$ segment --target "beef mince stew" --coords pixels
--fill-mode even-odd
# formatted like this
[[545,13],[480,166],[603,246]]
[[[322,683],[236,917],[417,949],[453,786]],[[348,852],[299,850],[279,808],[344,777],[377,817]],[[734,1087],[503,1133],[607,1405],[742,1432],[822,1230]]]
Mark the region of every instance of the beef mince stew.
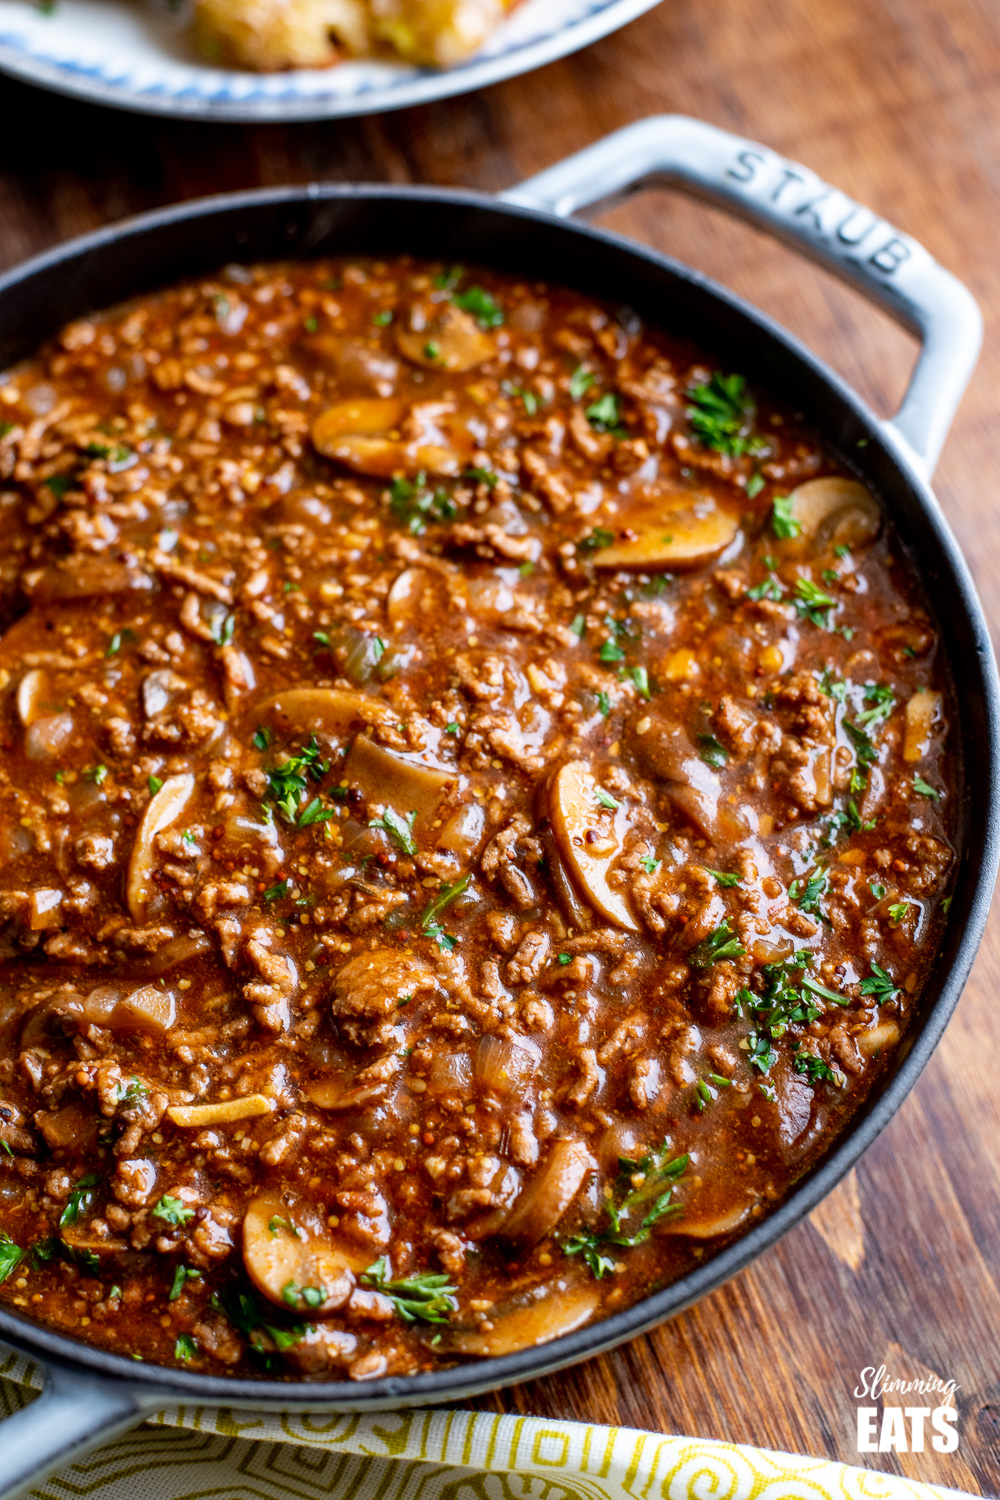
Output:
[[70,326],[35,358],[0,377],[0,733],[0,1298],[35,1319],[101,1347],[199,1371],[363,1379],[521,1349],[608,1315],[670,1282],[770,1212],[854,1115],[912,1018],[947,909],[955,771],[945,744],[949,696],[933,623],[880,506],[792,414],[689,347],[577,292],[449,265],[359,259],[241,267]]

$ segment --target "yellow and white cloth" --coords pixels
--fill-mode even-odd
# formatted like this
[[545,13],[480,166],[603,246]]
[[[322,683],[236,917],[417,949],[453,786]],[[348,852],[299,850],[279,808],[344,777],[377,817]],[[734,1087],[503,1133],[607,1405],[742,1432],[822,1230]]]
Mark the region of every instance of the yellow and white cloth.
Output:
[[[729,1443],[547,1419],[431,1409],[365,1416],[322,1414],[293,1415],[175,1405],[46,1481],[34,1494],[44,1500],[340,1500],[938,1500],[958,1492],[822,1459],[799,1457]],[[28,1362],[0,1346],[0,1415],[21,1407],[42,1381]]]

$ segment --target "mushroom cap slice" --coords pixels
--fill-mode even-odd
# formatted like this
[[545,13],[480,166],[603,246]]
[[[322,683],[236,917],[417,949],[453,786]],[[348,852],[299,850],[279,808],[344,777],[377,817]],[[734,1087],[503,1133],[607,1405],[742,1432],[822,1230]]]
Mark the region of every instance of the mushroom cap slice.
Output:
[[27,730],[43,711],[42,705],[48,686],[46,676],[40,668],[35,668],[26,672],[19,682],[16,692],[16,703],[18,715],[22,725]]
[[859,482],[838,476],[827,476],[808,481],[792,491],[789,513],[800,529],[796,537],[784,544],[784,550],[803,551],[809,546],[832,549],[837,546],[860,548],[874,542],[882,525],[882,514],[878,504],[868,490]]
[[670,494],[659,493],[650,485],[640,501],[616,519],[623,538],[593,552],[592,556],[595,567],[645,571],[693,569],[715,559],[734,541],[739,527],[739,515],[723,507],[712,494],[686,492]]
[[334,1242],[318,1211],[303,1200],[289,1199],[273,1189],[259,1193],[248,1206],[243,1225],[243,1254],[247,1272],[258,1290],[281,1308],[312,1316],[330,1314],[344,1306],[355,1287],[355,1273],[364,1269],[371,1257],[364,1252],[353,1252]]
[[457,787],[459,780],[458,772],[433,766],[420,756],[387,750],[362,734],[358,734],[344,763],[343,778],[349,786],[359,786],[367,801],[385,803],[401,813],[417,812],[418,822],[436,816],[448,789]]
[[907,702],[905,713],[905,729],[903,751],[903,760],[909,764],[919,763],[927,754],[933,732],[934,724],[940,713],[942,700],[941,694],[926,687],[921,687],[916,690]]
[[498,1231],[500,1236],[527,1251],[551,1233],[579,1191],[587,1175],[596,1165],[588,1150],[580,1140],[556,1140],[545,1161],[517,1197],[506,1220]]
[[574,1285],[555,1289],[544,1299],[491,1316],[492,1328],[490,1332],[460,1332],[448,1339],[448,1348],[458,1353],[491,1357],[512,1353],[520,1349],[539,1345],[571,1332],[585,1324],[594,1314],[600,1301],[600,1291],[594,1286]]
[[372,398],[336,402],[315,417],[311,431],[313,445],[324,456],[335,459],[353,469],[380,478],[391,479],[400,475],[416,476],[422,473],[453,478],[461,472],[462,464],[460,456],[433,424],[417,423],[419,435],[405,437],[399,429],[408,410],[406,403],[394,398]]
[[598,785],[592,769],[581,760],[564,763],[553,779],[550,799],[552,827],[559,850],[582,893],[594,908],[608,920],[629,931],[639,931],[639,926],[623,895],[611,889],[607,879],[613,860],[621,854],[628,821],[626,810],[620,805],[614,810],[603,808],[597,798]]
[[341,440],[365,436],[384,436],[396,429],[401,421],[406,409],[404,402],[396,398],[383,398],[372,397],[353,399],[337,402],[323,410],[314,420],[311,433],[314,446],[326,456],[336,456],[335,447]]
[[493,358],[496,352],[495,339],[480,328],[472,316],[450,302],[438,306],[416,303],[411,307],[407,321],[398,325],[396,340],[400,352],[411,362],[426,367],[455,373],[466,372]]
[[399,712],[383,700],[362,692],[348,689],[320,688],[304,686],[290,688],[265,701],[256,711],[287,733],[324,731],[334,736],[344,737],[360,726],[399,723]]
[[744,1199],[722,1208],[716,1212],[704,1211],[700,1214],[694,1209],[685,1207],[684,1215],[675,1219],[669,1219],[656,1229],[657,1234],[669,1235],[700,1240],[712,1239],[734,1232],[751,1213],[754,1206],[752,1201]]
[[141,922],[144,917],[154,860],[154,838],[177,820],[190,799],[195,787],[195,777],[189,773],[167,779],[147,805],[136,833],[130,858],[126,887],[128,905],[133,921]]

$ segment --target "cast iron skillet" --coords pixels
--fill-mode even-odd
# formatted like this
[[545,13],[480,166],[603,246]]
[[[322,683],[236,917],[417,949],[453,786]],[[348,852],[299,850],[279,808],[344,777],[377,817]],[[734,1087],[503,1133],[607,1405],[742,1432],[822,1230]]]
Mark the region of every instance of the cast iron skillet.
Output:
[[[962,711],[954,732],[959,765],[958,874],[948,926],[921,1010],[882,1084],[826,1157],[764,1221],[690,1274],[632,1308],[547,1344],[481,1363],[360,1384],[252,1381],[147,1366],[51,1332],[8,1309],[0,1310],[0,1336],[47,1368],[43,1396],[4,1423],[0,1437],[0,1495],[11,1495],[170,1401],[291,1410],[365,1411],[460,1400],[485,1390],[540,1375],[620,1344],[684,1308],[742,1269],[815,1206],[859,1158],[899,1107],[928,1060],[956,1004],[981,939],[998,863],[998,680],[983,614],[967,569],[927,482],[978,353],[982,321],[970,293],[913,241],[798,166],[751,142],[682,116],[639,121],[496,199],[459,191],[377,186],[312,186],[227,195],[151,213],[47,253],[0,280],[0,370],[72,318],[230,261],[332,253],[397,253],[483,263],[627,303],[650,322],[690,337],[803,414],[884,501],[936,613]],[[879,420],[840,379],[778,325],[696,272],[627,240],[563,220],[576,210],[653,177],[662,177],[773,231],[845,278],[921,337],[924,345],[902,408],[892,421]]]

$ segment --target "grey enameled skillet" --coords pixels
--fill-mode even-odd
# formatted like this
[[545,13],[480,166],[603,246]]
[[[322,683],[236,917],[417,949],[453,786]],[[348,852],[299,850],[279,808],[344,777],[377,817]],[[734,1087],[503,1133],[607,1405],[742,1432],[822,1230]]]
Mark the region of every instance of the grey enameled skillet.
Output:
[[[0,1500],[170,1402],[353,1412],[462,1400],[482,1391],[537,1376],[615,1346],[679,1311],[742,1269],[815,1206],[860,1157],[902,1103],[938,1042],[968,975],[984,927],[998,862],[998,683],[987,628],[965,563],[927,483],[978,352],[982,321],[970,293],[912,240],[800,167],[760,146],[683,116],[637,122],[496,199],[459,191],[377,186],[313,186],[227,195],[151,213],[51,251],[0,279],[0,369],[26,354],[69,319],[230,261],[332,253],[399,253],[487,264],[629,304],[649,322],[687,336],[800,411],[883,500],[931,603],[950,663],[961,717],[953,732],[958,768],[958,872],[948,926],[921,1009],[885,1079],[824,1159],[768,1218],[686,1277],[629,1309],[548,1344],[485,1362],[363,1384],[221,1378],[137,1363],[45,1329],[10,1309],[0,1310],[0,1336],[47,1368],[45,1394],[0,1428]],[[922,338],[922,351],[900,412],[888,423],[877,418],[847,385],[778,325],[699,273],[619,237],[565,221],[572,212],[653,178],[665,179],[763,226],[851,282]]]

